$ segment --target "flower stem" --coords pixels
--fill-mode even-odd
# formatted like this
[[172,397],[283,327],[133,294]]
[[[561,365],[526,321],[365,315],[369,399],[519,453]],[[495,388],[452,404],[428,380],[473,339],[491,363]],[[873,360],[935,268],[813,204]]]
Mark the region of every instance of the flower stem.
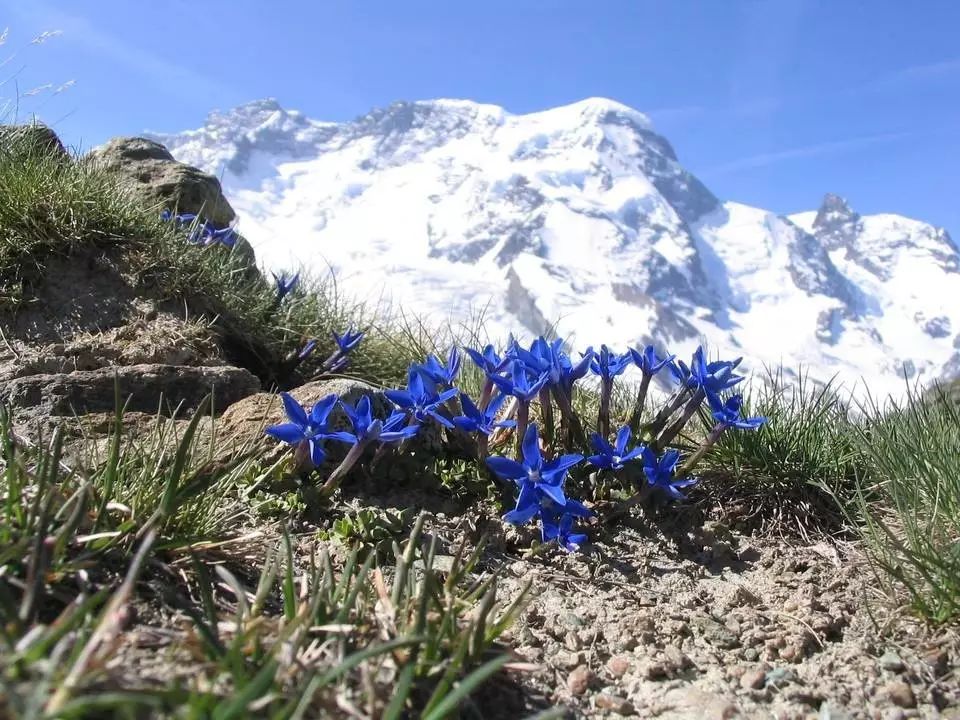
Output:
[[553,409],[551,400],[550,387],[544,386],[539,392],[539,398],[541,413],[541,419],[544,432],[544,436],[548,445],[553,445],[555,434]]
[[710,449],[717,441],[728,426],[723,423],[717,423],[707,436],[701,446],[691,455],[684,462],[675,473],[675,478],[679,479],[688,475],[699,461],[703,458]]
[[565,446],[568,451],[572,449],[574,442],[578,443],[581,445],[586,445],[586,440],[580,420],[573,411],[572,406],[571,399],[567,392],[566,388],[556,384],[553,388],[553,394],[561,413],[561,417],[565,428]]
[[700,406],[705,398],[705,391],[701,388],[696,391],[686,404],[682,413],[678,419],[664,430],[662,434],[653,441],[650,445],[651,450],[658,452],[664,448],[677,436]]
[[632,433],[636,435],[639,429],[645,405],[645,400],[648,392],[649,386],[653,376],[644,371],[633,410],[628,423]]
[[484,412],[489,405],[492,398],[495,385],[493,381],[488,377],[485,382],[478,402],[478,409]]
[[663,428],[671,416],[682,406],[688,395],[689,390],[686,386],[682,386],[671,399],[660,411],[651,423],[647,426],[646,431],[651,437],[655,437]]
[[609,436],[609,426],[610,404],[612,389],[612,378],[603,377],[601,384],[601,391],[597,425],[597,432],[605,441]]
[[518,458],[522,458],[522,445],[524,436],[526,432],[529,421],[529,401],[518,398],[517,407],[516,445],[516,453]]
[[332,471],[330,475],[318,491],[321,498],[328,498],[338,489],[343,479],[360,458],[370,443],[371,439],[364,439],[353,445],[340,464]]

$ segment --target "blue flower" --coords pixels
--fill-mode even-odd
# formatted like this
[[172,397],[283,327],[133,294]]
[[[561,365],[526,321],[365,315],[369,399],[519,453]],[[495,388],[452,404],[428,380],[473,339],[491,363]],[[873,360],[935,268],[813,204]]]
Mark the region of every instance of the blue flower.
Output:
[[425,422],[431,417],[446,428],[454,428],[453,423],[438,412],[438,408],[458,393],[457,389],[451,389],[439,394],[427,388],[421,375],[412,367],[408,374],[408,384],[406,389],[388,390],[384,394],[396,405],[419,422]]
[[730,397],[725,402],[716,394],[708,393],[707,398],[712,411],[712,416],[717,422],[726,427],[732,427],[740,429],[753,430],[767,422],[767,418],[760,416],[745,418],[741,417],[743,401],[742,395],[737,394]]
[[488,344],[480,351],[471,348],[465,347],[463,349],[479,369],[489,376],[503,371],[507,366],[511,359],[509,356],[501,358],[497,353],[493,345]]
[[610,381],[615,377],[623,373],[632,361],[633,359],[629,352],[620,355],[610,351],[606,345],[602,345],[600,351],[595,354],[590,364],[590,370],[604,380]]
[[627,449],[631,436],[631,430],[629,426],[624,426],[618,431],[615,444],[611,445],[607,440],[597,433],[591,434],[591,443],[596,454],[587,458],[587,462],[601,469],[622,470],[624,464],[641,456],[643,452],[643,446],[637,446],[631,450]]
[[534,377],[528,372],[524,363],[514,359],[509,376],[491,375],[490,379],[499,387],[504,394],[512,395],[523,401],[529,402],[535,398],[548,379],[548,373],[543,373],[538,377]]
[[383,427],[379,437],[380,443],[388,443],[401,442],[409,439],[417,435],[421,427],[419,423],[415,421],[411,422],[405,413],[397,411],[393,411],[389,417],[383,421]]
[[317,345],[317,340],[309,340],[297,354],[298,359],[303,360],[307,358],[315,349]]
[[517,424],[514,420],[497,421],[497,414],[507,396],[500,394],[491,401],[485,410],[481,411],[476,405],[465,393],[461,393],[460,398],[463,415],[453,419],[454,424],[459,428],[467,432],[477,432],[488,436],[497,428],[511,428]]
[[595,354],[591,346],[582,354],[581,360],[575,365],[567,354],[563,353],[558,357],[558,361],[561,376],[559,384],[566,389],[569,393],[576,381],[582,379],[590,370]]
[[282,402],[289,422],[268,427],[265,431],[266,434],[288,444],[297,446],[308,442],[311,459],[316,467],[321,465],[325,457],[322,445],[323,440],[332,439],[344,442],[356,443],[357,439],[352,433],[331,431],[328,425],[328,418],[338,399],[337,395],[332,394],[318,401],[309,414],[289,393],[281,393]]
[[716,361],[708,363],[705,361],[703,347],[699,346],[693,355],[689,369],[683,361],[679,361],[669,366],[671,371],[678,380],[693,390],[702,390],[706,393],[717,394],[736,385],[743,380],[744,376],[733,375],[733,371],[739,364],[742,358],[738,358],[733,361]]
[[341,407],[351,422],[354,433],[357,437],[359,442],[368,442],[379,440],[385,443],[400,441],[415,436],[420,427],[416,424],[407,424],[407,419],[404,413],[394,412],[384,421],[374,418],[372,412],[372,404],[369,396],[364,395],[357,403],[355,407],[341,401]]
[[499,477],[514,481],[519,487],[520,491],[516,509],[506,514],[503,518],[511,523],[522,524],[539,514],[542,500],[549,500],[562,507],[567,506],[567,499],[564,494],[563,487],[567,471],[582,460],[583,456],[574,454],[562,455],[548,462],[544,462],[539,446],[539,438],[536,424],[530,424],[522,440],[522,462],[502,457],[488,457],[486,463]]
[[190,213],[174,214],[169,210],[164,209],[160,215],[160,219],[165,222],[174,222],[180,227],[188,226],[196,220],[197,216]]
[[662,369],[667,366],[675,359],[675,355],[670,355],[663,358],[658,357],[653,345],[647,345],[642,352],[631,348],[629,352],[635,365],[639,368],[644,375],[652,376],[658,373]]
[[417,364],[413,366],[423,379],[434,386],[449,387],[454,383],[459,372],[461,364],[461,360],[457,346],[452,346],[448,352],[447,361],[445,365],[435,356],[430,354],[424,364]]
[[678,480],[674,478],[675,469],[681,453],[674,449],[667,451],[658,459],[655,453],[645,446],[642,451],[644,462],[644,471],[649,485],[662,489],[675,499],[686,499],[680,490],[696,483],[696,479],[690,478]]
[[568,511],[561,514],[544,509],[541,514],[541,530],[543,543],[556,540],[559,546],[568,552],[574,552],[580,549],[581,545],[587,540],[587,535],[583,533],[573,533],[572,531],[576,516]]
[[230,227],[225,227],[221,229],[214,229],[210,227],[204,242],[205,246],[220,244],[228,248],[233,248],[236,244],[238,240],[238,234]]
[[363,337],[364,331],[358,331],[354,332],[352,329],[348,329],[342,336],[335,332],[331,333],[341,353],[347,354],[356,347]]
[[295,289],[299,281],[300,275],[297,273],[288,279],[286,273],[282,273],[279,275],[272,273],[276,283],[277,301],[282,300]]

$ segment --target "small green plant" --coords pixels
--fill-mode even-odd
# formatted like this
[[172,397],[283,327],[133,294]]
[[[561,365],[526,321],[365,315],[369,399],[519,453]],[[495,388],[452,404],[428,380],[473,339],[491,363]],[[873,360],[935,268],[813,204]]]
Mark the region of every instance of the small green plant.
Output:
[[399,511],[381,510],[365,508],[354,512],[348,513],[333,521],[329,536],[337,539],[348,547],[360,548],[364,552],[374,551],[379,558],[390,557],[394,544],[409,530],[413,522],[415,512],[412,507]]
[[914,610],[932,622],[943,623],[960,617],[960,409],[955,400],[939,392],[925,399],[911,389],[903,402],[888,401],[886,408],[870,401],[863,409],[868,418],[859,430],[860,448],[868,466],[858,484],[856,521],[861,530],[881,581],[896,594],[905,594]]

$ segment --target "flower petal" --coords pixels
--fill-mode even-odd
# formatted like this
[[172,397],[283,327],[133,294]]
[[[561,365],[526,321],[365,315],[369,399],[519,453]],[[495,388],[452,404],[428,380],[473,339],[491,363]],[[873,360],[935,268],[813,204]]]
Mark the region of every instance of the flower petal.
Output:
[[310,414],[310,419],[313,425],[321,425],[325,424],[331,411],[340,398],[335,394],[330,394],[317,402],[313,407]]
[[264,432],[268,435],[288,444],[296,444],[304,439],[304,431],[301,425],[294,423],[283,423],[266,428]]
[[309,422],[307,414],[303,407],[288,393],[281,393],[281,399],[288,418],[293,422],[305,427]]
[[309,439],[310,457],[315,467],[318,467],[322,465],[326,456],[322,446],[322,442],[319,438]]
[[559,505],[561,506],[565,506],[567,501],[562,488],[560,485],[555,485],[545,482],[537,483],[537,489]]
[[531,423],[526,430],[522,443],[522,454],[525,464],[528,468],[536,470],[540,468],[542,464],[542,458],[539,446],[539,441],[537,427],[535,423]]
[[527,468],[512,459],[496,456],[486,458],[486,463],[494,473],[504,479],[517,480],[527,477]]

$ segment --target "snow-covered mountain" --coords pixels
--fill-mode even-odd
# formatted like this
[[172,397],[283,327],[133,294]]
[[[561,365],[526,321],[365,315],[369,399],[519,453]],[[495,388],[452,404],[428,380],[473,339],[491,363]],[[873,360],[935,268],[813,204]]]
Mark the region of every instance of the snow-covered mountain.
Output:
[[619,347],[652,341],[677,353],[688,353],[705,337],[716,352],[743,354],[756,370],[765,363],[804,366],[821,381],[837,375],[850,384],[864,377],[873,393],[899,392],[905,375],[926,380],[960,372],[960,259],[947,231],[896,215],[857,216],[841,197],[827,195],[819,211],[786,216],[718,198],[681,165],[672,147],[643,114],[614,101],[595,98],[537,113],[515,116],[498,107],[457,100],[396,103],[346,123],[318,122],[266,100],[211,114],[202,129],[154,136],[181,160],[220,175],[247,238],[264,264],[275,269],[301,265],[320,273],[336,267],[341,288],[361,297],[387,296],[405,308],[466,324],[481,311],[494,334],[538,334],[553,324],[580,346],[606,344]]

